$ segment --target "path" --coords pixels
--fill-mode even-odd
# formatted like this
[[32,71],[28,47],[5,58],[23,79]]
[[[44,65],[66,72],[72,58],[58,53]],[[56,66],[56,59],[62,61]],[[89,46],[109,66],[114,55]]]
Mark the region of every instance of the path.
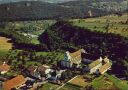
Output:
[[55,90],[59,90],[63,87],[68,83],[72,81],[73,80],[79,76],[76,76],[70,80],[62,85],[62,86],[59,87]]

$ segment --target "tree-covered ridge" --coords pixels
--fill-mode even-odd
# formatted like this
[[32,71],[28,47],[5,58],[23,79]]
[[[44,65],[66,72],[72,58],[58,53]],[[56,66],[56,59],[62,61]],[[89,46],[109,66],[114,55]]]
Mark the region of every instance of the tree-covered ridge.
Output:
[[110,2],[108,1],[99,1],[81,0],[75,0],[77,1],[72,1],[61,3],[51,3],[39,1],[25,1],[3,4],[0,5],[0,13],[3,13],[1,14],[0,15],[0,21],[11,20],[26,20],[49,19],[56,19],[73,18],[85,18],[90,17],[89,15],[89,11],[91,11],[93,17],[105,15],[113,13],[117,13],[126,12],[127,8],[127,1],[119,1],[121,2],[115,1],[116,0]]

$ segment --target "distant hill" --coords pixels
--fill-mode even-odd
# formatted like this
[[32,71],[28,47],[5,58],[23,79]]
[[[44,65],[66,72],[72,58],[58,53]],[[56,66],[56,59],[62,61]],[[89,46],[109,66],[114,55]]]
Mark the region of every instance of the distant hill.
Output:
[[61,3],[61,5],[64,5],[66,7],[78,7],[82,9],[86,9],[86,7],[89,7],[95,9],[93,8],[97,9],[102,10],[106,12],[106,11],[111,12],[122,11],[126,11],[124,10],[128,9],[127,4],[128,0],[79,0],[77,1],[72,1],[64,3]]
[[77,1],[75,0],[0,0],[0,4],[6,3],[10,3],[11,1],[11,3],[15,2],[26,1],[39,1],[51,3],[61,3],[71,1]]
[[[55,19],[62,18],[60,19],[67,18],[83,18],[88,16],[88,10],[90,10],[87,6],[85,11],[82,10],[78,7],[66,7],[61,4],[60,6],[60,4],[56,4],[37,1],[24,1],[20,2],[16,2],[14,3],[4,4],[0,5],[0,13],[3,13],[1,14],[0,14],[0,18],[1,22],[3,20],[25,20],[32,19],[30,20],[37,19]],[[97,9],[93,9],[92,11],[101,12],[103,11]]]
[[[9,3],[1,4],[0,7],[0,21],[11,20],[27,20],[44,19],[57,19],[74,18],[86,18],[91,16],[92,17],[100,16],[112,13],[120,12],[120,13],[125,11],[127,8],[127,1],[123,0],[119,2],[118,0],[114,0],[110,2],[110,0],[106,1],[92,0],[74,0],[72,1],[68,0],[68,2],[63,2],[63,0],[61,0],[61,3],[55,3],[41,2],[46,0],[36,0],[32,1],[26,0],[28,1],[24,1],[18,0],[21,2],[17,2]],[[51,1],[53,0],[48,0]]]

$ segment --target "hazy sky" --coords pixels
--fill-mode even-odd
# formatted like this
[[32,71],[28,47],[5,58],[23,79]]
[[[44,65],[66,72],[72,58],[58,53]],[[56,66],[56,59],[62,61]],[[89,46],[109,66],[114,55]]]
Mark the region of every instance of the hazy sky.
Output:
[[5,2],[5,3],[9,2],[13,2],[24,1],[43,1],[53,3],[68,2],[69,1],[77,1],[75,0],[0,0],[0,2]]

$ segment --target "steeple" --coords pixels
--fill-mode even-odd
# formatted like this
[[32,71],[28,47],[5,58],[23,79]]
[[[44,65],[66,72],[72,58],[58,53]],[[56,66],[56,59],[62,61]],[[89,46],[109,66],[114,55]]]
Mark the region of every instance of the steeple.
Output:
[[91,18],[92,16],[92,11],[90,10],[89,9],[88,13]]

